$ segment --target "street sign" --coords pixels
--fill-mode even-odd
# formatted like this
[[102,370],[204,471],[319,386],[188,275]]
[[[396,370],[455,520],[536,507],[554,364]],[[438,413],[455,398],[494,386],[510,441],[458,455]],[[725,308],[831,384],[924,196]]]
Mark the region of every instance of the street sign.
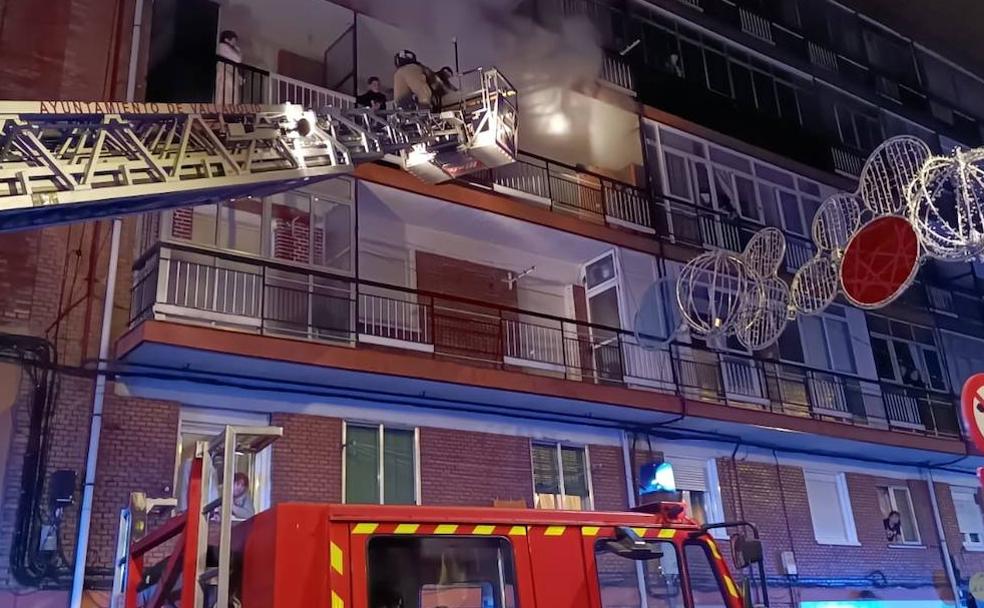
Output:
[[961,395],[961,408],[964,421],[971,439],[979,451],[984,452],[984,373],[979,373],[968,378],[963,387]]

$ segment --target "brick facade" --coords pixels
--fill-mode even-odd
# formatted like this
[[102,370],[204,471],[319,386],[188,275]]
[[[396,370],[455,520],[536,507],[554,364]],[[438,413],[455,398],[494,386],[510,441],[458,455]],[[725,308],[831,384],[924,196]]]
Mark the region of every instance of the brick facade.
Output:
[[283,427],[284,436],[273,445],[271,468],[272,485],[271,492],[273,502],[340,502],[342,497],[342,421],[338,419],[306,415],[274,414],[271,418],[271,425]]

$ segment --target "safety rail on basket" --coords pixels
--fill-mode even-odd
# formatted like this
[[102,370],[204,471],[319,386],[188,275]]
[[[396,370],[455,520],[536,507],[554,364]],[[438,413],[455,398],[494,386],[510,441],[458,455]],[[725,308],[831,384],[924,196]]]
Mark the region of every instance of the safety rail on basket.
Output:
[[[175,498],[151,499],[142,493],[131,493],[130,505],[121,511],[111,608],[161,608],[178,598],[181,606],[200,608],[207,606],[228,606],[230,597],[233,483],[222,483],[235,477],[237,455],[259,453],[283,435],[280,427],[229,426],[210,440],[196,442],[193,455],[188,461],[182,505]],[[176,514],[149,532],[146,527],[148,514],[162,508],[180,509]],[[176,538],[168,557],[148,568],[144,562],[148,554]],[[212,525],[218,526],[217,558],[209,565],[209,532]]]

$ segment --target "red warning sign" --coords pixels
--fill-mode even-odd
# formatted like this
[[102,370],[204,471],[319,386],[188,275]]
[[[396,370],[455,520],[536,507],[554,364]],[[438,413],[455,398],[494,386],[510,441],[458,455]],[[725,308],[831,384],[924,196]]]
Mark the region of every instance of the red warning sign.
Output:
[[980,451],[984,453],[984,373],[979,373],[968,378],[964,384],[961,395],[961,408],[966,428],[974,444]]

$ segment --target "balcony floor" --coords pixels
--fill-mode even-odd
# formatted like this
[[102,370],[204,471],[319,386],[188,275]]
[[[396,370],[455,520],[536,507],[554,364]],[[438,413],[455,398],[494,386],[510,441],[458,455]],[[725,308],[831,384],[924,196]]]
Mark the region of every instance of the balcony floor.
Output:
[[[709,403],[656,392],[552,378],[433,359],[415,354],[321,344],[162,321],[143,321],[120,339],[116,349],[121,362],[120,377],[131,393],[143,397],[187,402],[187,394],[211,393],[216,401],[229,400],[221,407],[235,407],[236,395],[247,389],[272,404],[307,403],[316,398],[355,406],[367,403],[504,416],[531,417],[549,421],[617,428],[652,427],[654,436],[669,439],[704,439],[733,444],[739,437],[744,449],[773,448],[785,451],[846,457],[864,454],[866,459],[911,466],[948,462],[967,454],[965,444],[959,440],[913,435]],[[984,464],[984,457],[970,456],[957,465],[969,472]]]

